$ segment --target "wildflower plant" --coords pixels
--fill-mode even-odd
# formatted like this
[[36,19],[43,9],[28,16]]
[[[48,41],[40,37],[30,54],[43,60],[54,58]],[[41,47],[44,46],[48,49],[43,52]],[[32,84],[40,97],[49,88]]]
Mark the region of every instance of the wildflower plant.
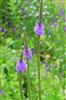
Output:
[[[29,66],[30,68],[29,63],[29,59],[30,61],[32,57],[32,53],[31,50],[28,46],[28,41],[27,43],[28,40],[27,39],[26,28],[22,29],[24,30],[24,45],[23,52],[22,52],[20,60],[17,62],[16,66],[16,70],[18,73],[22,73],[26,71],[27,69],[28,82],[28,96],[29,100],[31,100],[31,95],[30,82],[30,70]],[[23,93],[21,89],[21,84],[22,86],[21,81],[23,79],[20,78],[21,77],[21,74],[20,77],[19,77],[20,79],[20,87],[21,99],[23,100]],[[26,58],[26,62],[25,64],[24,58]]]
[[21,99],[23,100],[23,96],[22,85],[22,73],[26,71],[27,69],[27,65],[23,59],[22,57],[22,53],[21,56],[21,57],[19,61],[17,61],[16,68],[17,73],[18,71],[19,77],[19,85],[20,89]]
[[26,28],[24,28],[24,40],[25,38],[24,45],[23,56],[26,57],[27,63],[27,70],[28,82],[28,96],[29,100],[31,100],[31,83],[30,80],[31,82],[30,77],[30,70],[29,61],[32,57],[32,53],[30,49],[29,47],[28,49],[28,36],[26,30]]
[[66,27],[64,27],[64,31],[66,31]]
[[38,93],[39,95],[38,96],[39,100],[41,100],[41,87],[40,74],[40,69],[41,71],[40,67],[41,69],[40,62],[40,38],[44,33],[44,26],[42,22],[42,2],[43,4],[42,0],[40,0],[40,6],[39,19],[39,23],[35,25],[34,30],[35,34],[38,36],[37,43],[38,48],[37,53],[37,57],[38,69],[38,78],[39,88]]
[[34,31],[36,35],[41,36],[44,34],[44,27],[43,23],[37,23],[34,28]]
[[16,67],[16,71],[19,73],[21,73],[22,71],[22,73],[27,70],[27,65],[24,60],[19,60],[17,63]]
[[[66,23],[65,16],[66,18],[65,11],[63,4],[63,0],[16,0],[7,0],[7,3],[6,0],[3,2],[6,9],[6,15],[5,13],[1,14],[2,17],[4,17],[3,15],[5,15],[5,17],[0,20],[0,100],[2,99],[3,100],[66,100],[66,53]],[[8,4],[6,7],[5,2]],[[61,4],[58,2],[62,1]],[[20,55],[20,50],[21,50],[21,54]],[[64,5],[66,4],[64,1]],[[21,49],[21,47],[23,47],[22,50]],[[5,12],[5,10],[3,11],[4,12]],[[13,30],[13,35],[12,33]],[[0,10],[1,12],[1,8]],[[5,26],[4,24],[5,22]],[[34,25],[35,23],[35,27]]]
[[64,9],[61,9],[60,13],[59,11],[59,16],[62,16],[64,13]]
[[26,51],[26,47],[23,51],[23,56],[27,58],[29,61],[32,57],[32,53],[30,49],[31,48],[27,48],[27,49]]

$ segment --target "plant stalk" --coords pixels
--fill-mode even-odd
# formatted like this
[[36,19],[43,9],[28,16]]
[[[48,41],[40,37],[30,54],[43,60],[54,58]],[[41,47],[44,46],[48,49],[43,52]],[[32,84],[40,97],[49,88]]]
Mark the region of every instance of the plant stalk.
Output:
[[[41,71],[40,66],[41,68],[40,61],[40,37],[38,35],[37,45],[38,47],[37,52],[37,56],[38,68],[38,76],[39,88],[39,100],[41,100],[41,86],[40,73],[40,69]],[[42,4],[43,4],[42,0],[40,0],[40,6],[39,19],[39,25],[41,23],[42,19]]]
[[[31,86],[30,81],[30,71],[28,57],[27,59],[27,64],[28,72],[27,70],[28,80],[28,94],[29,100],[31,100],[31,88],[30,84]],[[26,30],[24,35],[25,39],[25,46],[27,53],[28,51],[28,41],[27,37],[28,39],[27,35]]]
[[40,0],[40,6],[39,17],[39,23],[41,23],[42,19],[42,12],[43,2],[42,1],[44,0]]
[[23,100],[23,96],[22,85],[22,75],[20,71],[19,76],[19,86],[21,98],[21,100]]
[[38,44],[37,56],[38,68],[38,78],[39,88],[39,92],[38,90],[39,94],[39,100],[41,100],[41,86],[40,73],[40,40],[39,42],[40,38],[38,35],[38,39],[37,43],[38,41],[37,46]]

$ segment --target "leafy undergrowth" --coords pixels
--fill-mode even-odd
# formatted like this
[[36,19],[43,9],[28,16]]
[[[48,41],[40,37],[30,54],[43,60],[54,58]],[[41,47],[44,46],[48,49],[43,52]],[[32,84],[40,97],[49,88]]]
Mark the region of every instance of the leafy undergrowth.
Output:
[[[1,46],[0,51],[0,88],[3,92],[4,93],[0,94],[0,100],[20,100],[19,88],[18,75],[15,69],[16,63],[19,58],[21,50],[20,52],[20,49],[12,49],[5,46]],[[62,98],[66,98],[66,93],[65,95],[66,91],[65,86],[66,80],[64,76],[62,76],[61,72],[59,76],[58,69],[56,68],[51,68],[51,64],[49,65],[50,69],[51,70],[47,70],[45,65],[44,63],[42,64],[41,62],[41,88],[42,100],[65,100]],[[38,84],[37,69],[37,65],[36,61],[37,63],[36,55],[33,55],[32,59],[29,64],[30,68],[30,72],[31,86],[31,94],[32,100],[36,100],[38,95]],[[24,90],[23,89],[24,93],[24,100],[28,100],[28,96],[27,83],[27,73],[26,71],[23,75],[23,84],[25,84],[25,87],[23,88]],[[25,94],[26,92],[26,96]]]

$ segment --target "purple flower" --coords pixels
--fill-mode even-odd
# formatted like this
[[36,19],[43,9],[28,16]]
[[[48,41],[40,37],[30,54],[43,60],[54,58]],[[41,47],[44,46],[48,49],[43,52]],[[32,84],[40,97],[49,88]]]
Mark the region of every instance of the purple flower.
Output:
[[0,27],[0,31],[1,33],[3,29],[1,28],[3,27]]
[[0,94],[3,94],[5,92],[2,90],[0,90]]
[[29,61],[32,57],[32,53],[29,47],[28,50],[24,49],[23,52],[23,56],[27,57]]
[[66,21],[66,17],[65,15],[62,19],[62,21]]
[[49,70],[49,67],[48,63],[45,63],[46,70]]
[[55,16],[53,19],[53,21],[56,21],[57,20]]
[[62,9],[59,14],[59,16],[62,16],[64,13],[64,9]]
[[55,22],[50,26],[52,27],[56,27],[57,26],[57,22]]
[[65,21],[65,17],[64,18],[63,16],[62,21]]
[[27,70],[27,65],[24,61],[24,60],[21,61],[19,60],[16,65],[16,71],[19,72],[23,72]]
[[66,27],[64,27],[64,31],[66,31]]
[[44,32],[44,25],[41,23],[37,23],[34,28],[35,35],[36,34],[40,36],[42,36]]
[[5,33],[8,31],[5,29],[2,31]]
[[14,27],[13,30],[16,31],[16,27]]

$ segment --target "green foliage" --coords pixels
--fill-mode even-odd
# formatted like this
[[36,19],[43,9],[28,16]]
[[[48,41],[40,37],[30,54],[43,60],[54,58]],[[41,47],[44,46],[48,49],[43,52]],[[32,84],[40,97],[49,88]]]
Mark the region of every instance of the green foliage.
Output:
[[20,11],[18,7],[19,5],[18,0],[9,0],[8,5],[9,12],[12,23],[18,27],[20,25],[21,21],[20,22],[20,17],[21,9]]
[[[23,28],[26,27],[26,29],[28,36],[28,44],[31,49],[33,53],[33,55],[32,59],[29,63],[30,71],[31,91],[31,96],[32,100],[37,100],[38,96],[38,86],[37,67],[37,63],[36,54],[35,56],[36,51],[34,50],[38,49],[37,45],[36,44],[36,37],[34,33],[34,26],[38,17],[39,11],[39,5],[37,1],[38,0],[31,1],[27,3],[26,4],[24,0],[0,0],[0,14],[1,12],[0,20],[0,27],[1,27],[8,30],[8,32],[0,32],[0,90],[2,90],[5,92],[2,94],[0,94],[0,100],[20,100],[19,86],[18,79],[18,75],[15,68],[17,60],[20,59],[21,53],[21,47],[23,47],[24,41],[24,33]],[[41,46],[40,47],[41,51],[41,55],[40,56],[42,57],[41,64],[41,88],[42,100],[66,100],[66,31],[64,31],[65,22],[62,20],[63,16],[58,16],[58,14],[62,8],[62,5],[59,5],[58,2],[52,1],[54,2],[50,2],[53,0],[45,0],[43,6],[43,21],[45,28],[45,34],[40,39]],[[27,75],[27,71],[23,74],[22,79],[23,77],[23,91],[27,96],[27,98],[24,94],[24,100],[29,100],[27,99],[28,95],[27,82],[28,78]],[[57,26],[53,27],[51,27],[54,21],[52,20],[55,18],[56,18]],[[23,10],[25,9],[27,10],[27,14],[25,17],[23,14]],[[10,27],[6,25],[9,21],[11,25],[12,23],[12,27]],[[45,63],[47,63],[49,68],[47,71]],[[2,20],[3,15],[5,20],[3,24],[3,22],[1,22],[3,19]],[[16,31],[13,30],[13,27],[17,27]],[[6,17],[8,17],[7,21],[6,18]],[[32,4],[31,6],[29,5]]]

